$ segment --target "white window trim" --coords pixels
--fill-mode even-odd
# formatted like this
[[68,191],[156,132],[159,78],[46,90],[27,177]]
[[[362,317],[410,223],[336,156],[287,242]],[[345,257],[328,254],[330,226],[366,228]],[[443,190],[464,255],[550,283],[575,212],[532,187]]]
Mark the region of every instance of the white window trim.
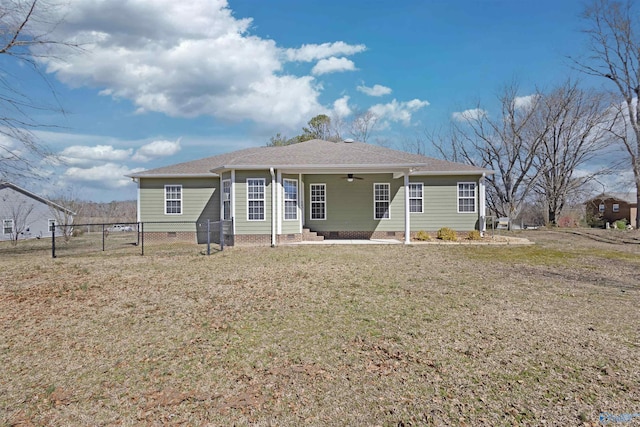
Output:
[[[174,216],[178,215],[182,215],[184,211],[183,194],[183,186],[179,184],[168,184],[164,186],[164,214],[167,215]],[[178,213],[168,213],[167,210],[167,201],[175,201],[177,200],[181,201],[180,202],[180,212]],[[179,187],[180,189],[180,199],[167,199],[167,188],[169,187]]]
[[[420,199],[421,203],[419,212],[412,212],[410,211],[411,214],[420,214],[424,213],[424,183],[420,182],[409,182],[409,186],[408,191],[412,185],[419,185],[421,189],[421,195]],[[409,210],[410,208],[412,199],[419,199],[415,197],[411,197],[411,194],[409,190]]]
[[612,212],[617,213],[620,211],[620,204],[616,203],[615,202],[612,206]]
[[[283,199],[282,205],[283,213],[282,217],[284,221],[298,221],[299,193],[298,179],[284,178],[283,181],[283,187],[282,191],[283,195],[282,199]],[[295,218],[286,218],[286,201],[292,202],[290,201],[295,201],[296,208],[295,211]],[[286,186],[287,181],[295,183],[295,188],[296,190],[295,195],[295,199],[287,199]]]
[[[374,220],[379,221],[387,220],[391,219],[391,188],[390,183],[373,183],[373,216]],[[387,186],[388,190],[388,199],[386,202],[388,203],[388,207],[387,211],[388,215],[385,219],[385,217],[380,218],[376,217],[376,203],[381,201],[376,200],[376,185],[382,185]]]
[[[266,178],[246,178],[246,197],[247,201],[246,206],[246,215],[247,221],[253,222],[257,222],[266,221],[266,190],[267,192],[266,185]],[[263,201],[263,215],[262,219],[249,219],[249,201]],[[249,199],[249,180],[261,181],[263,189],[262,194],[263,195],[262,199]]]
[[[232,202],[231,191],[232,183],[231,179],[224,179],[222,182],[222,220],[230,220],[232,216],[231,207],[231,200]],[[229,217],[225,219],[225,214],[224,205],[227,200],[229,203],[229,213],[228,211]],[[225,183],[228,183],[229,193],[224,192]],[[228,200],[227,198],[228,195]]]
[[[458,182],[455,189],[456,193],[456,205],[457,213],[462,214],[477,214],[478,206],[478,183],[474,182]],[[464,184],[470,184],[474,185],[474,197],[473,195],[474,203],[474,211],[460,211],[460,199],[469,199],[469,197],[460,197],[459,192],[460,186]]]
[[599,205],[598,209],[600,213],[604,213],[606,209],[606,205],[603,203],[599,204]]
[[[13,219],[4,219],[2,223],[3,234],[8,235],[13,234],[13,233],[15,230],[15,224]],[[8,234],[4,231],[6,227],[6,225],[5,227],[6,222],[9,222],[11,225],[11,230]]]
[[[328,213],[327,204],[327,188],[326,183],[311,183],[309,186],[310,191],[309,194],[309,216],[310,220],[315,221],[327,221],[327,211]],[[314,202],[313,199],[312,187],[315,186],[322,186],[324,189],[324,198],[323,202],[324,208],[324,218],[312,218],[313,212],[313,207],[314,203],[321,203],[319,202]]]

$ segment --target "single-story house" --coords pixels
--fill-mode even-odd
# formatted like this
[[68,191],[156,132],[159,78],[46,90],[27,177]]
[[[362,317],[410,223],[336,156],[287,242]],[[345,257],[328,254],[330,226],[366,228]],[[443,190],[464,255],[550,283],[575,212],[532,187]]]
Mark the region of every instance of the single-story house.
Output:
[[593,218],[599,218],[606,222],[612,223],[616,221],[626,219],[628,224],[635,228],[639,227],[636,223],[637,203],[636,193],[603,193],[585,202],[587,216]]
[[62,228],[54,226],[59,223],[61,218],[65,218],[71,221],[74,213],[68,209],[16,185],[8,182],[0,182],[0,218],[2,229],[0,229],[0,241],[19,240],[32,238],[51,237],[54,229],[57,236],[61,236],[63,232]]
[[[394,238],[409,243],[412,235],[420,231],[436,231],[442,227],[449,227],[459,232],[485,231],[485,176],[493,171],[464,164],[446,161],[350,140],[339,142],[312,140],[286,146],[251,148],[132,174],[131,178],[138,183],[138,221],[145,222],[145,232],[167,232],[159,222],[179,221],[196,222],[206,218],[215,221],[232,219],[234,244],[251,244],[274,245],[311,239],[316,235],[331,239],[349,239]],[[182,232],[195,232],[193,224],[186,224]]]

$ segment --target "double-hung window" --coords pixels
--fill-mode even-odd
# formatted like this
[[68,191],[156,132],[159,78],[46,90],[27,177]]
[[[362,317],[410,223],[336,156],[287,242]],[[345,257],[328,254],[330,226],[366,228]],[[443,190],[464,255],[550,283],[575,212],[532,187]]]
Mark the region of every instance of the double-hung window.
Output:
[[423,183],[409,183],[409,211],[412,213],[423,213]]
[[165,214],[170,215],[182,215],[182,185],[165,185]]
[[599,206],[599,211],[600,213],[604,213],[605,211],[605,204],[603,203],[602,202]]
[[223,220],[229,220],[231,216],[231,180],[223,180]]
[[298,181],[290,179],[283,179],[284,195],[284,220],[297,220],[298,218],[297,212],[298,187]]
[[614,205],[613,203],[612,210],[615,214],[616,213],[620,211],[620,205],[618,203],[615,203]]
[[458,184],[458,193],[457,197],[458,201],[458,213],[476,213],[476,183],[472,182],[463,182]]
[[6,234],[12,234],[14,229],[14,223],[13,219],[4,219],[3,222],[3,233]]
[[390,217],[389,213],[390,197],[390,183],[374,183],[374,219],[378,220],[381,219],[389,219]]
[[326,184],[311,184],[310,187],[311,202],[310,205],[310,216],[312,220],[326,220]]
[[265,219],[265,178],[249,178],[247,181],[247,197],[248,221],[261,221]]

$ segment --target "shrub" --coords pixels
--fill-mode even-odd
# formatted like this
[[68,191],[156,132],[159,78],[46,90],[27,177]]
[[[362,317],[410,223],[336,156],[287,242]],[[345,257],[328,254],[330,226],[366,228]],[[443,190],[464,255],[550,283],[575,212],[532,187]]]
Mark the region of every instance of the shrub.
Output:
[[447,227],[443,227],[438,230],[437,234],[437,238],[442,240],[449,241],[455,241],[457,240],[457,236],[456,232],[452,229]]
[[617,221],[613,224],[615,224],[615,228],[619,230],[625,230],[627,226],[627,221],[626,219],[622,219]]
[[477,230],[473,230],[468,233],[468,239],[471,240],[480,240],[481,238],[481,233]]
[[427,241],[431,240],[431,236],[426,232],[422,230],[418,231],[415,237],[416,240],[423,241]]

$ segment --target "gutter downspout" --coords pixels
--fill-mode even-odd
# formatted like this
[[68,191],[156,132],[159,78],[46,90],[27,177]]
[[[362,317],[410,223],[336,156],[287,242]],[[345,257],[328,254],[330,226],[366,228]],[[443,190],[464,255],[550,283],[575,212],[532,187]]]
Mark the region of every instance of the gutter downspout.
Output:
[[276,247],[276,187],[275,189],[276,183],[275,173],[273,167],[271,167],[270,172],[272,179],[271,184],[272,192],[271,190],[272,207],[271,212],[272,210],[272,224],[271,243],[271,247]]

